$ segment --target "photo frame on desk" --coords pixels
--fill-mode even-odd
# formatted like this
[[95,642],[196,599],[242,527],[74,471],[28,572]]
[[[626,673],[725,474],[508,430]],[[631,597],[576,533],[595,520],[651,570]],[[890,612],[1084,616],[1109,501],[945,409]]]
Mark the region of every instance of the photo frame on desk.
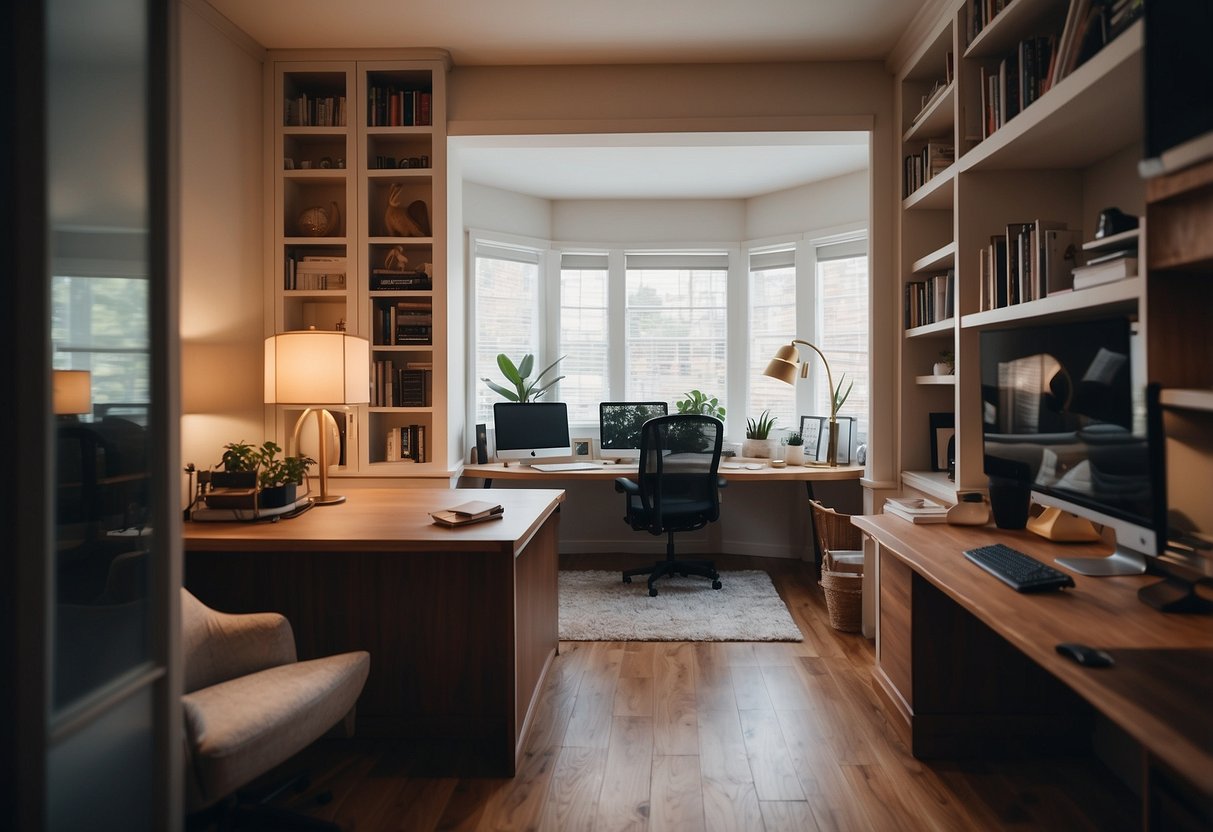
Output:
[[572,457],[576,460],[588,460],[594,458],[594,440],[590,437],[578,437],[571,440]]
[[[836,420],[838,425],[837,461],[839,465],[852,465],[852,449],[854,442],[856,418],[848,416],[837,416]],[[823,439],[821,458],[824,460],[828,453],[827,439]]]
[[800,422],[800,432],[803,438],[804,453],[807,460],[814,461],[824,461],[827,450],[826,443],[823,439],[827,432],[828,417],[814,416],[802,416]]
[[947,471],[949,467],[948,452],[949,441],[955,434],[955,416],[953,412],[936,412],[929,414],[930,440],[930,459],[932,471]]

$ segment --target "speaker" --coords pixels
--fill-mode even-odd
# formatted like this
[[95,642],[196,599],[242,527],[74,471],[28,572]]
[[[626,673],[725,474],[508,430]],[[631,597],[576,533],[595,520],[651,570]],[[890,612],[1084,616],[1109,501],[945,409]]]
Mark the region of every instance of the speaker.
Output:
[[487,449],[487,425],[482,423],[476,425],[476,460],[477,464],[485,464],[488,462]]

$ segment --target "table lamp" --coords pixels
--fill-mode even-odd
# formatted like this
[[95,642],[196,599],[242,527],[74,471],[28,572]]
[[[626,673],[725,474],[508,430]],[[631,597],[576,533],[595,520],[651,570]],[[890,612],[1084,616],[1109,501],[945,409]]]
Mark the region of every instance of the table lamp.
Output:
[[282,333],[267,338],[265,344],[265,402],[271,404],[307,405],[296,426],[295,436],[309,415],[315,414],[319,432],[319,496],[313,500],[318,505],[331,505],[344,502],[345,496],[328,494],[328,442],[326,420],[331,418],[324,406],[365,403],[369,401],[368,374],[370,352],[367,340],[338,331],[311,330]]
[[828,425],[828,437],[827,464],[832,467],[837,467],[838,463],[837,401],[828,362],[821,350],[811,343],[801,339],[793,339],[791,343],[780,347],[765,369],[764,375],[794,386],[797,377],[807,378],[809,373],[808,363],[800,361],[796,344],[807,346],[820,356],[827,375],[828,388],[831,400],[831,407]]
[[53,413],[58,416],[89,414],[92,410],[91,391],[91,372],[82,370],[54,370],[52,379],[53,395]]

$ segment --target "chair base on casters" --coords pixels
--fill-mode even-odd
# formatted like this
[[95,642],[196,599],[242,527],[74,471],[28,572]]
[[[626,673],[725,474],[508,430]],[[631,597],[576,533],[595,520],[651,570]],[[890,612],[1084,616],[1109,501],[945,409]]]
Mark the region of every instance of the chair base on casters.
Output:
[[673,535],[671,531],[667,548],[667,558],[650,566],[631,569],[622,571],[622,583],[631,583],[634,576],[648,575],[647,585],[649,597],[658,597],[658,591],[654,583],[660,578],[677,574],[683,577],[690,575],[707,578],[712,581],[712,589],[719,590],[722,586],[713,562],[709,560],[676,560],[673,551]]

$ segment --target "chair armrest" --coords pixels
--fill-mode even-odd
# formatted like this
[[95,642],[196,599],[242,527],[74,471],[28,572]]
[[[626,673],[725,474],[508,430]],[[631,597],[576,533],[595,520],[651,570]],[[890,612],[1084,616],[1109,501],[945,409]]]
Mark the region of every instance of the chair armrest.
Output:
[[615,490],[619,493],[626,493],[632,495],[637,495],[641,492],[638,484],[628,478],[615,478]]
[[728,486],[728,480],[723,477],[718,476],[717,483],[717,488],[722,489]]

